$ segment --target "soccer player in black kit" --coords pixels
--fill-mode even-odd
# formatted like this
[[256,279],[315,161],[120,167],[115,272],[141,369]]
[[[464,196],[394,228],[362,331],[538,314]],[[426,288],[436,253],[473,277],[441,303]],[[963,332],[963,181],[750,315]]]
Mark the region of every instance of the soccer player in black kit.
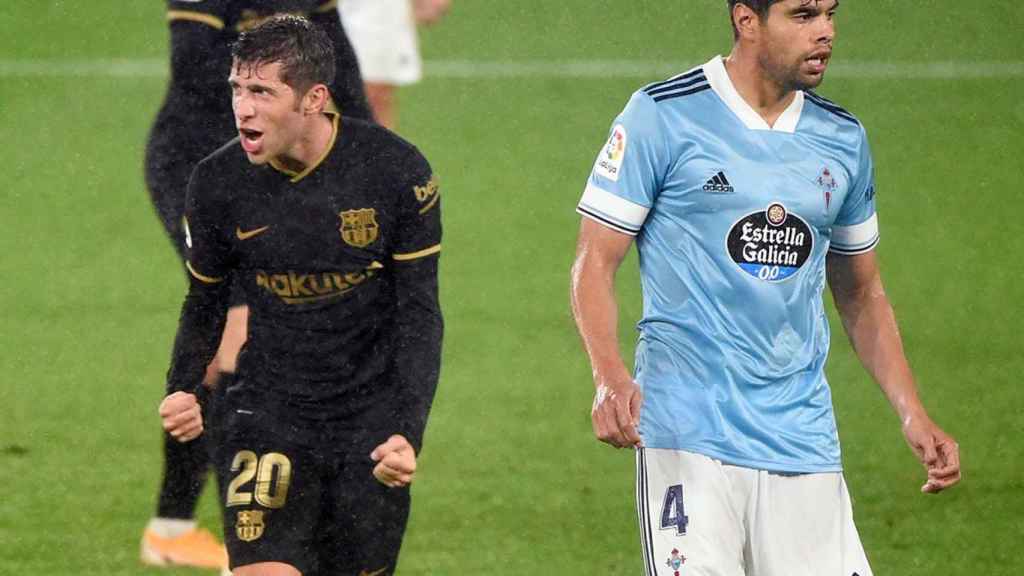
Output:
[[163,426],[172,436],[186,443],[202,434],[206,387],[197,384],[215,351],[231,291],[227,278],[237,277],[250,309],[247,341],[238,359],[237,377],[222,400],[214,465],[220,478],[225,537],[234,576],[392,574],[395,566],[410,505],[409,488],[439,373],[442,331],[437,282],[441,235],[439,190],[428,163],[415,147],[378,125],[325,113],[333,69],[331,43],[324,33],[302,18],[281,15],[242,35],[234,46],[230,79],[234,115],[239,137],[199,163],[190,180],[185,210],[186,257],[192,279],[181,317],[169,379],[174,391],[159,406]]
[[[366,119],[371,118],[356,60],[336,13],[336,0],[214,0],[195,1],[169,0],[167,15],[170,31],[171,79],[166,97],[152,128],[146,150],[145,175],[152,202],[172,243],[184,261],[184,233],[181,225],[189,176],[197,162],[237,135],[225,81],[230,69],[230,46],[241,32],[252,28],[277,12],[305,14],[325,31],[335,45],[335,81],[329,85],[333,103],[345,116]],[[141,559],[148,564],[216,567],[226,564],[224,548],[208,531],[195,527],[194,514],[209,464],[204,441],[182,444],[164,436],[164,470],[155,517],[149,521],[141,542]],[[211,386],[218,377],[218,371],[233,373],[237,352],[245,337],[245,310],[241,290],[235,290],[220,353],[204,377]],[[231,374],[219,376],[227,384]]]

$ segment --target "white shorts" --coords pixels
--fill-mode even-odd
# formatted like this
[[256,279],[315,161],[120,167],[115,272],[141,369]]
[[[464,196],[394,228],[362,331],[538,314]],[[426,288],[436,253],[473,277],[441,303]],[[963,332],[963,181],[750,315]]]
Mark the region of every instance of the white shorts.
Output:
[[637,470],[636,500],[646,576],[873,576],[853,521],[852,508],[842,473],[782,474],[724,464],[703,455],[683,451],[659,449],[638,449],[636,454]]
[[338,11],[347,35],[354,49],[364,81],[401,86],[418,82],[422,76],[422,64],[418,47],[417,33],[410,0],[341,0],[338,5]]

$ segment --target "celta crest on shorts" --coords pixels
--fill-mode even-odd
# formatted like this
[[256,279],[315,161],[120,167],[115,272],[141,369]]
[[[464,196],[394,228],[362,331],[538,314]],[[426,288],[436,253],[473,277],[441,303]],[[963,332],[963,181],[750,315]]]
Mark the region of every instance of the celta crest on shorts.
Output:
[[237,516],[236,527],[236,533],[238,538],[243,541],[248,542],[254,541],[260,538],[263,534],[265,527],[263,519],[264,511],[252,510],[247,511],[239,511]]
[[341,220],[340,234],[345,243],[357,248],[362,248],[374,242],[378,238],[379,226],[375,217],[377,212],[372,208],[359,209],[344,211],[338,214]]

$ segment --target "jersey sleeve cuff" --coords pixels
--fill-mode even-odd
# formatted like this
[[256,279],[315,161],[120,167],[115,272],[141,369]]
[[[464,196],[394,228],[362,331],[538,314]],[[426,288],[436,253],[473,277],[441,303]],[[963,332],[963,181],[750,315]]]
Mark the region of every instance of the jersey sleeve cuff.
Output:
[[650,209],[615,195],[589,182],[576,209],[578,213],[608,227],[632,236],[638,235]]
[[845,255],[854,255],[868,252],[878,244],[880,238],[877,218],[877,214],[872,214],[870,218],[861,223],[849,226],[834,226],[829,250],[834,253]]

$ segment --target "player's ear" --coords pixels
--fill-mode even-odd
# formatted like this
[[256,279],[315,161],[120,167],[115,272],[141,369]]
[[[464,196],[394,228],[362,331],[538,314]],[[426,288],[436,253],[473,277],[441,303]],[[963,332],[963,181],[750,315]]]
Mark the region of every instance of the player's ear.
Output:
[[329,89],[323,84],[316,84],[309,89],[303,98],[303,112],[308,115],[323,113],[326,108],[329,97]]
[[737,40],[744,38],[750,38],[760,26],[760,17],[752,8],[742,3],[737,3],[733,6],[732,15],[733,24],[736,32]]

